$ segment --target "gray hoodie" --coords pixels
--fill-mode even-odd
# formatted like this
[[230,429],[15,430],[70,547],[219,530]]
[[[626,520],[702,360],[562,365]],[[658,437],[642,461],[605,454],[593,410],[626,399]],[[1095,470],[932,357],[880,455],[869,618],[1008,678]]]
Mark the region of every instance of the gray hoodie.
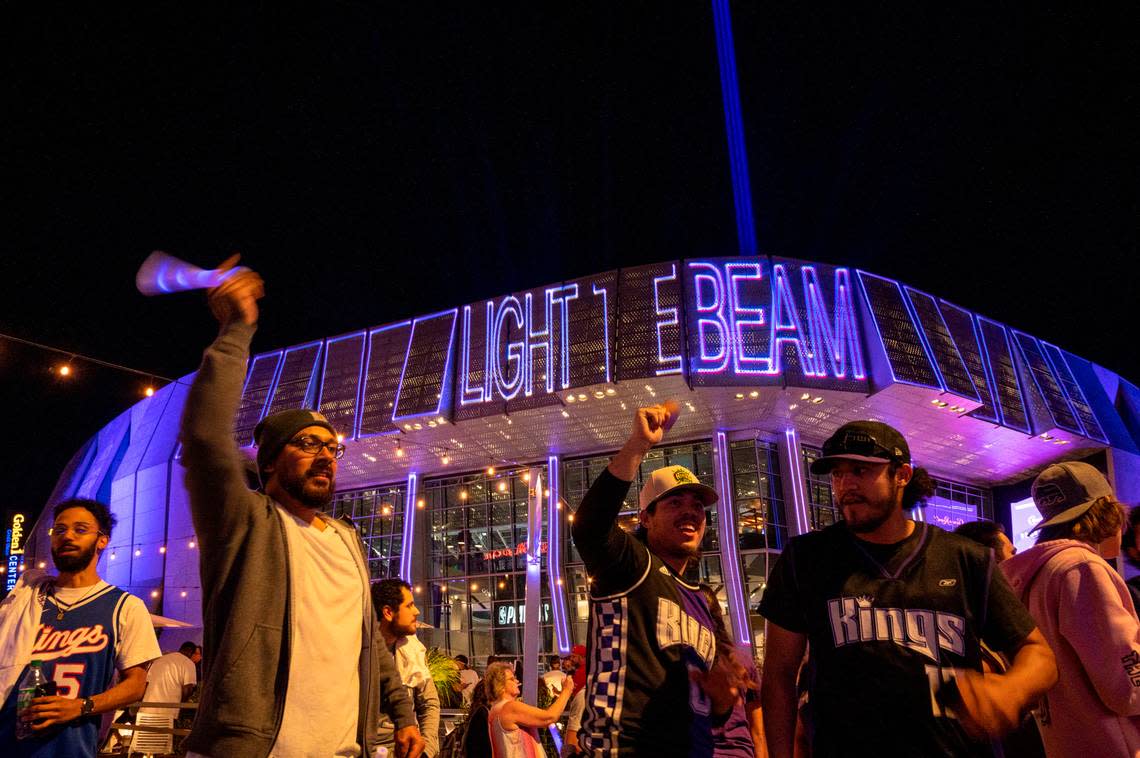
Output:
[[[281,724],[287,691],[291,653],[290,559],[284,524],[271,497],[248,489],[245,466],[232,436],[233,421],[241,398],[249,346],[255,327],[231,321],[207,350],[187,398],[181,425],[182,458],[193,523],[200,550],[199,563],[203,603],[203,676],[199,710],[185,749],[216,758],[265,758],[272,748]],[[371,756],[379,713],[383,709],[399,728],[417,725],[414,709],[377,627],[369,593],[365,592],[362,644],[359,661],[360,681],[357,743]],[[364,575],[368,575],[360,538],[349,525],[329,520],[361,564]]]

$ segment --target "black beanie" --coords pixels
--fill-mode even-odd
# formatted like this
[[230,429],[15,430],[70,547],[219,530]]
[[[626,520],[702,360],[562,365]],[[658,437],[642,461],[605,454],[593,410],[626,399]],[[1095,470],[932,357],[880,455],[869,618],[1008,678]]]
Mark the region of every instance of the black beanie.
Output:
[[325,417],[318,412],[306,409],[291,409],[272,414],[261,421],[254,429],[254,439],[257,446],[257,465],[263,486],[265,482],[264,469],[274,461],[281,450],[294,436],[297,432],[305,428],[315,426],[323,427],[335,435],[336,431]]

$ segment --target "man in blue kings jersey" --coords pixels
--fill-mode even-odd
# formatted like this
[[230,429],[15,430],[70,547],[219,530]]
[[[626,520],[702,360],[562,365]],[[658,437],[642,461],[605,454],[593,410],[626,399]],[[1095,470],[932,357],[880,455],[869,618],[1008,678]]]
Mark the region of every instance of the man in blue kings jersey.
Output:
[[715,627],[707,602],[697,582],[686,579],[686,569],[696,561],[707,524],[705,508],[717,502],[717,494],[681,465],[664,467],[650,474],[639,496],[642,541],[622,530],[615,522],[624,499],[646,453],[661,440],[679,412],[676,402],[638,409],[629,439],[591,486],[576,513],[571,535],[592,579],[584,715],[578,735],[579,749],[592,756],[660,755],[712,756],[714,725],[724,724],[744,684],[744,671],[716,652]]
[[[23,713],[16,713],[18,687],[13,686],[0,711],[0,754],[7,758],[96,756],[100,715],[139,700],[145,691],[147,666],[161,654],[147,609],[140,599],[101,580],[96,570],[99,556],[108,544],[115,519],[104,504],[88,500],[71,500],[55,505],[50,533],[52,558],[59,576],[38,581],[26,600],[43,609],[36,617],[36,628],[19,628],[15,637],[31,644],[15,646],[20,663],[41,660],[46,678],[56,683],[57,695],[35,698]],[[30,722],[34,735],[17,741],[15,731],[17,718]],[[109,687],[116,668],[120,674],[119,683]],[[3,608],[4,614],[17,612],[14,603]]]

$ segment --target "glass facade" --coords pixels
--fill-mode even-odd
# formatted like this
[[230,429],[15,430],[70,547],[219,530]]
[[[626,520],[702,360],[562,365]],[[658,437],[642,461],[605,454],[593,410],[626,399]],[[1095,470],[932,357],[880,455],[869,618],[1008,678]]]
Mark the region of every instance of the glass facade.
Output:
[[[397,575],[402,551],[413,550],[414,593],[421,611],[421,639],[427,646],[467,655],[481,665],[489,654],[510,658],[522,656],[525,604],[529,468],[516,468],[491,474],[481,472],[424,480],[417,498],[425,514],[421,515],[414,545],[402,545],[407,486],[403,483],[338,494],[328,511],[335,516],[349,516],[358,525],[366,547],[373,580]],[[722,491],[720,503],[710,508],[701,559],[694,577],[714,588],[728,617],[717,512],[730,501],[736,515],[741,577],[756,656],[763,655],[763,619],[757,614],[769,571],[789,536],[778,445],[759,438],[729,442],[730,499]],[[568,534],[573,511],[610,460],[610,453],[561,462],[563,518],[564,591],[573,644],[585,641],[589,614],[589,578]],[[646,477],[660,467],[679,464],[691,469],[701,482],[715,487],[712,441],[698,440],[654,449],[646,456],[619,512],[618,525],[630,532],[638,525],[638,493]],[[803,446],[799,454],[807,487],[810,528],[819,530],[839,520],[828,477],[811,476],[810,463],[820,455],[819,449]],[[936,480],[936,498],[942,508],[952,507],[979,517],[992,518],[992,500],[988,490],[948,480]],[[544,561],[541,574],[540,653],[555,653],[550,590]],[[546,466],[536,466],[545,478]]]
[[337,494],[326,511],[335,517],[348,516],[357,527],[364,542],[371,576],[374,581],[398,575],[402,546],[402,537],[407,488],[405,483]]
[[[429,529],[426,545],[426,582],[418,600],[422,612],[421,621],[430,625],[422,638],[425,643],[482,660],[488,655],[516,657],[522,654],[523,605],[525,598],[527,537],[527,501],[530,483],[529,469],[515,469],[489,475],[485,472],[424,481],[420,495],[426,506]],[[553,651],[549,587],[546,572],[542,572],[541,653]],[[545,480],[545,466],[538,466],[542,473]],[[546,554],[546,544],[539,549]]]

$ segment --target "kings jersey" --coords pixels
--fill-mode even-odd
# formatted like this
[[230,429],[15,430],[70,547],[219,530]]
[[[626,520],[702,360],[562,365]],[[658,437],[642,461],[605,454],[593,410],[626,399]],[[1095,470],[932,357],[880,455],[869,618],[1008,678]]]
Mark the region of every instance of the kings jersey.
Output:
[[684,746],[685,756],[712,756],[711,706],[700,687],[690,680],[690,671],[707,671],[712,665],[716,652],[713,621],[704,596],[697,586],[685,582],[642,544],[632,546],[644,552],[646,568],[635,586],[626,593],[594,598],[591,604],[585,711],[578,742],[589,751],[604,754],[668,755]]
[[713,748],[711,705],[699,686],[690,681],[690,672],[709,670],[716,656],[715,628],[705,597],[696,585],[677,575],[640,541],[613,524],[629,485],[603,470],[576,512],[573,537],[592,580],[584,713],[578,740],[593,756],[656,755],[712,756]]
[[[108,689],[114,672],[123,605],[130,596],[127,592],[111,585],[104,585],[93,594],[72,605],[60,601],[49,591],[42,596],[43,612],[30,659],[42,661],[45,678],[55,682],[58,696],[74,698],[90,697]],[[42,735],[19,741],[15,740],[14,732],[17,689],[13,688],[0,713],[0,746],[5,757],[94,755],[101,717],[97,715],[79,718],[61,727],[51,729]]]
[[815,756],[866,755],[895,756],[992,755],[990,745],[971,742],[951,709],[943,707],[958,671],[981,670],[981,640],[1000,651],[1016,647],[1036,625],[995,568],[992,551],[929,524],[916,523],[913,535],[894,545],[875,545],[858,539],[842,523],[793,539],[774,566],[760,608],[761,614],[780,627],[807,635],[811,650],[806,670]]

